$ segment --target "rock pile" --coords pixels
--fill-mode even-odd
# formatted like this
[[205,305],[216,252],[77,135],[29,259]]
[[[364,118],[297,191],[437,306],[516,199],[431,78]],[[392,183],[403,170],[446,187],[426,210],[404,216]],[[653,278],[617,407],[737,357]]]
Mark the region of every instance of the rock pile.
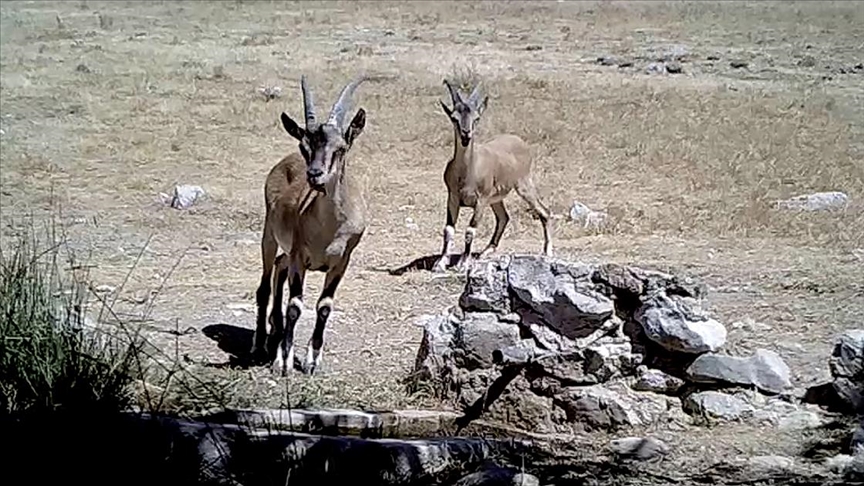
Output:
[[759,348],[749,357],[728,356],[720,352],[727,339],[726,327],[703,310],[704,288],[690,280],[659,272],[624,265],[575,263],[535,256],[503,256],[475,262],[468,272],[467,281],[458,305],[439,314],[422,316],[418,321],[425,331],[416,360],[413,383],[469,409],[480,406],[488,416],[538,432],[570,431],[574,428],[612,430],[628,426],[685,424],[705,420],[752,420],[779,425],[809,427],[820,420],[794,416],[805,412],[788,397],[791,386],[789,369],[777,353]]

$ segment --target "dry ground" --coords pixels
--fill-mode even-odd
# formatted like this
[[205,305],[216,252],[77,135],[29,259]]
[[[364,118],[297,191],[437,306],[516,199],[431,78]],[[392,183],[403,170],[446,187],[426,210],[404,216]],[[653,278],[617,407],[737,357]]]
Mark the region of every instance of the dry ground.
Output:
[[[461,290],[461,278],[418,272],[396,277],[380,271],[439,251],[444,214],[443,168],[452,152],[452,131],[437,102],[447,95],[441,80],[457,66],[472,66],[484,79],[491,98],[480,135],[511,130],[534,145],[539,192],[555,214],[565,215],[574,199],[610,214],[607,227],[590,232],[562,218],[555,221],[555,250],[562,258],[627,262],[692,275],[710,285],[709,306],[727,325],[751,317],[771,330],[730,329],[729,349],[742,353],[759,346],[777,350],[792,367],[796,387],[824,381],[832,340],[840,331],[864,325],[864,214],[860,200],[864,199],[864,72],[853,68],[864,60],[864,9],[860,3],[466,2],[342,3],[194,2],[80,2],[4,2],[0,11],[0,60],[3,235],[7,238],[25,215],[60,207],[72,246],[91,264],[95,284],[120,288],[131,268],[135,267],[116,302],[124,320],[139,324],[167,358],[179,357],[191,374],[214,384],[232,405],[285,405],[284,386],[264,369],[241,370],[217,367],[230,357],[206,331],[216,325],[240,337],[240,353],[250,345],[263,211],[262,183],[270,166],[296,147],[277,120],[281,110],[300,118],[299,75],[307,73],[321,103],[330,103],[341,85],[361,70],[394,77],[361,86],[355,103],[368,111],[368,127],[355,146],[349,169],[367,175],[371,223],[337,298],[337,310],[327,330],[323,374],[311,380],[296,373],[287,384],[296,402],[381,408],[420,404],[420,398],[405,396],[399,380],[410,370],[422,330],[411,325],[412,317],[452,305]],[[848,211],[834,214],[789,214],[771,210],[772,200],[820,190],[842,190],[854,200]],[[539,252],[542,242],[540,228],[514,196],[501,252]],[[161,205],[158,194],[180,183],[200,184],[209,194],[193,208],[182,212]],[[690,52],[680,75],[646,75],[646,63],[678,45]],[[634,67],[599,66],[594,60],[604,54],[634,59]],[[324,276],[313,273],[307,281],[306,302],[314,302]],[[280,85],[283,97],[266,103],[258,87]],[[300,344],[310,335],[310,311],[298,326]],[[491,232],[491,212],[479,234],[483,243]],[[747,60],[747,68],[731,69],[732,60]],[[463,211],[457,244],[468,217]]]

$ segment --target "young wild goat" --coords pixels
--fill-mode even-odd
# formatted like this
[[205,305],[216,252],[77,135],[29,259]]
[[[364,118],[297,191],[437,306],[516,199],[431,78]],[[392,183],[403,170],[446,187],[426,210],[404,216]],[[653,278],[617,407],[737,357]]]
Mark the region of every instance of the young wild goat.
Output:
[[[267,177],[264,189],[266,216],[261,243],[263,269],[256,297],[258,312],[251,354],[257,360],[263,352],[272,360],[273,370],[285,376],[294,359],[294,329],[301,313],[304,281],[307,270],[326,272],[324,287],[317,303],[317,321],[307,349],[305,371],[311,375],[321,362],[325,327],[333,307],[335,291],[344,275],[352,254],[365,231],[366,202],[360,182],[346,167],[348,152],[365,127],[365,110],[360,108],[346,128],[345,122],[351,98],[357,87],[367,78],[359,77],[343,88],[326,121],[321,124],[316,116],[313,96],[303,75],[301,81],[305,112],[305,129],[283,112],[280,120],[287,133],[299,141],[299,152],[288,155],[272,168]],[[271,289],[274,294],[270,320],[272,327],[270,335],[266,337],[266,313]],[[289,301],[283,327],[282,305],[283,289],[286,279],[289,287]]]
[[504,205],[504,200],[514,188],[538,216],[542,224],[544,239],[544,255],[551,255],[550,216],[548,210],[539,199],[531,175],[532,162],[528,146],[520,137],[509,134],[499,135],[482,144],[475,144],[474,137],[476,127],[488,103],[488,96],[480,97],[480,84],[476,86],[468,99],[445,78],[444,83],[448,88],[453,105],[452,110],[442,101],[441,105],[454,127],[454,153],[444,172],[444,180],[448,193],[447,211],[441,256],[435,265],[435,271],[445,270],[448,261],[460,208],[469,206],[474,211],[465,235],[465,248],[457,264],[458,268],[463,269],[470,263],[472,246],[477,227],[481,222],[487,205],[491,206],[496,220],[495,230],[488,245],[481,253],[481,258],[495,251],[509,221],[509,216]]

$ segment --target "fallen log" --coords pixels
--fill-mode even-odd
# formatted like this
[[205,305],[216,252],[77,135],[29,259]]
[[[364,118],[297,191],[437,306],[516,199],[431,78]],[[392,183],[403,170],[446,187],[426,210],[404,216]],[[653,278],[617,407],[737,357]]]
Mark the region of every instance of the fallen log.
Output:
[[232,424],[262,429],[301,432],[313,434],[335,436],[355,436],[363,438],[397,438],[426,437],[452,434],[456,428],[455,423],[460,414],[454,412],[431,410],[399,410],[376,412],[371,412],[346,409],[324,408],[320,409],[231,409],[196,417],[196,420],[209,423]]
[[[189,484],[229,486],[343,484],[408,485],[441,484],[452,480],[484,462],[500,456],[515,457],[530,448],[529,442],[475,438],[389,439],[372,439],[338,436],[334,437],[227,423],[219,423],[135,413],[76,421],[71,416],[64,420],[21,422],[4,429],[4,442],[17,445],[8,457],[12,476],[26,477],[30,483],[41,484],[72,478],[87,478],[87,484]],[[46,441],[50,442],[50,450],[64,451],[52,455],[52,467],[33,470],[25,466],[30,458],[46,452]],[[134,471],[133,478],[126,474],[121,478],[107,471]],[[89,445],[82,448],[85,437]]]

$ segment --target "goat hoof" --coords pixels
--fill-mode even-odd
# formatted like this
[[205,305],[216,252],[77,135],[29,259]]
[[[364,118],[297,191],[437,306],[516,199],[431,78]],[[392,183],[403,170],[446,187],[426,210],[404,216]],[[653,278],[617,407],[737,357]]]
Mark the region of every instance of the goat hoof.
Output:
[[443,259],[440,259],[433,265],[432,270],[433,273],[444,273],[447,269],[447,261],[445,258],[441,258]]

